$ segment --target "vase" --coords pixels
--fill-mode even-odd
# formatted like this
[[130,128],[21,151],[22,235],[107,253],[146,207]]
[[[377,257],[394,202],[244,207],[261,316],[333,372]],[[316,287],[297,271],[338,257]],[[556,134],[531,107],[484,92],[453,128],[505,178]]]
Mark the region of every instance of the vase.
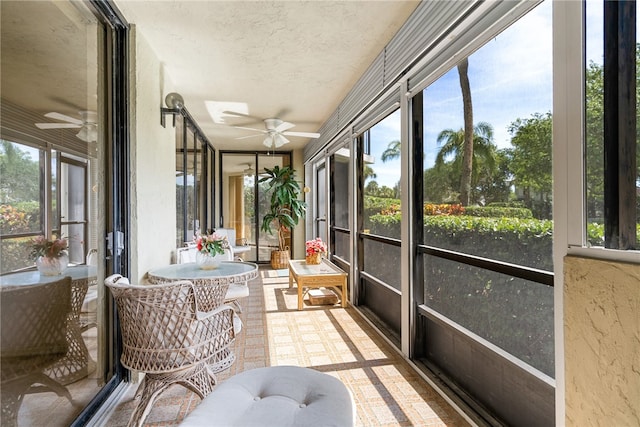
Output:
[[58,257],[47,257],[41,256],[36,259],[36,266],[41,276],[56,276],[61,275],[68,268],[69,259],[67,254],[62,254]]
[[220,255],[211,256],[208,252],[196,252],[196,263],[199,268],[205,270],[212,270],[218,268],[221,262],[224,258]]
[[322,254],[318,252],[306,256],[306,263],[316,265],[321,263]]

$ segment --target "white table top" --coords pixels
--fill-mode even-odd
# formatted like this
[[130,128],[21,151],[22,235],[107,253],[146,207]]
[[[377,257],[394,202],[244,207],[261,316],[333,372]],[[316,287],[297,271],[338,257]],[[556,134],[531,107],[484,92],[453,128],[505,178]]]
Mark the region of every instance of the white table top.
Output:
[[22,272],[7,274],[0,277],[0,287],[18,286],[40,284],[48,283],[56,281],[65,276],[70,276],[73,281],[84,279],[93,278],[97,276],[97,266],[77,265],[79,266],[69,266],[60,276],[41,276],[37,270],[24,271]]
[[148,275],[151,282],[163,280],[164,281],[188,280],[195,281],[202,281],[210,280],[217,283],[228,281],[229,283],[246,281],[254,279],[258,273],[258,266],[254,263],[234,261],[223,261],[218,268],[208,270],[200,269],[196,263],[192,263],[174,264],[149,271]]
[[294,270],[295,274],[303,276],[308,275],[345,275],[347,274],[324,257],[320,264],[307,264],[305,260],[290,260],[289,262],[290,268]]

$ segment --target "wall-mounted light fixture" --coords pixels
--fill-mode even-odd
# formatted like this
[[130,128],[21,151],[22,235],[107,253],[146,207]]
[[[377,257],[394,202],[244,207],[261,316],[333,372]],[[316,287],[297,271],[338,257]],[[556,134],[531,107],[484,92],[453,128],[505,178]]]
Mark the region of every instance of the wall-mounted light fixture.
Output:
[[184,107],[184,101],[183,97],[179,94],[175,92],[171,92],[165,96],[165,103],[168,108],[161,108],[161,123],[164,128],[165,126],[165,115],[171,114],[173,119],[173,125],[175,128],[176,115],[181,114]]

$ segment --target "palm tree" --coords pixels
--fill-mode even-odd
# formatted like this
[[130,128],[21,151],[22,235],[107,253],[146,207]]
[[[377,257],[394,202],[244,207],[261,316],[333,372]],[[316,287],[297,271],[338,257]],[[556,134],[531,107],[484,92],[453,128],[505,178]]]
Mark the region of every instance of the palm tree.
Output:
[[394,140],[389,143],[387,149],[382,153],[381,158],[382,162],[387,162],[385,161],[396,159],[400,157],[401,141],[399,140]]
[[473,111],[470,85],[468,75],[468,58],[466,58],[457,65],[463,102],[464,136],[465,141],[460,186],[460,200],[463,206],[469,206],[471,189],[471,181],[473,172],[474,142]]
[[[461,187],[461,203],[468,205],[470,197],[468,195],[466,200],[462,198],[463,185],[467,185],[465,179],[469,182],[469,191],[471,187],[471,182],[475,171],[481,166],[490,170],[494,169],[496,165],[495,157],[496,147],[493,141],[493,128],[489,123],[481,122],[474,127],[473,140],[472,166],[469,170],[465,170],[463,162],[465,154],[465,130],[462,128],[457,131],[450,129],[446,129],[440,132],[437,138],[437,142],[442,145],[435,159],[435,167],[438,168],[443,166],[447,157],[453,155],[453,159],[451,163],[454,167],[454,170],[460,171],[461,175],[460,179]],[[465,172],[472,172],[472,177],[463,177]]]

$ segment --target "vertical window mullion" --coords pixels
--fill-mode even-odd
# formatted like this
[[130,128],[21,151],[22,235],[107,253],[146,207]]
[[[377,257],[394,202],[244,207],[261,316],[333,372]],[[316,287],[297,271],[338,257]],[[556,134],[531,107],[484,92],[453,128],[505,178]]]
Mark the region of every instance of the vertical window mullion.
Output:
[[635,54],[636,30],[636,1],[618,2],[604,1],[604,201],[605,223],[605,247],[615,249],[634,249],[636,245],[636,220],[635,216],[636,202],[636,74]]

